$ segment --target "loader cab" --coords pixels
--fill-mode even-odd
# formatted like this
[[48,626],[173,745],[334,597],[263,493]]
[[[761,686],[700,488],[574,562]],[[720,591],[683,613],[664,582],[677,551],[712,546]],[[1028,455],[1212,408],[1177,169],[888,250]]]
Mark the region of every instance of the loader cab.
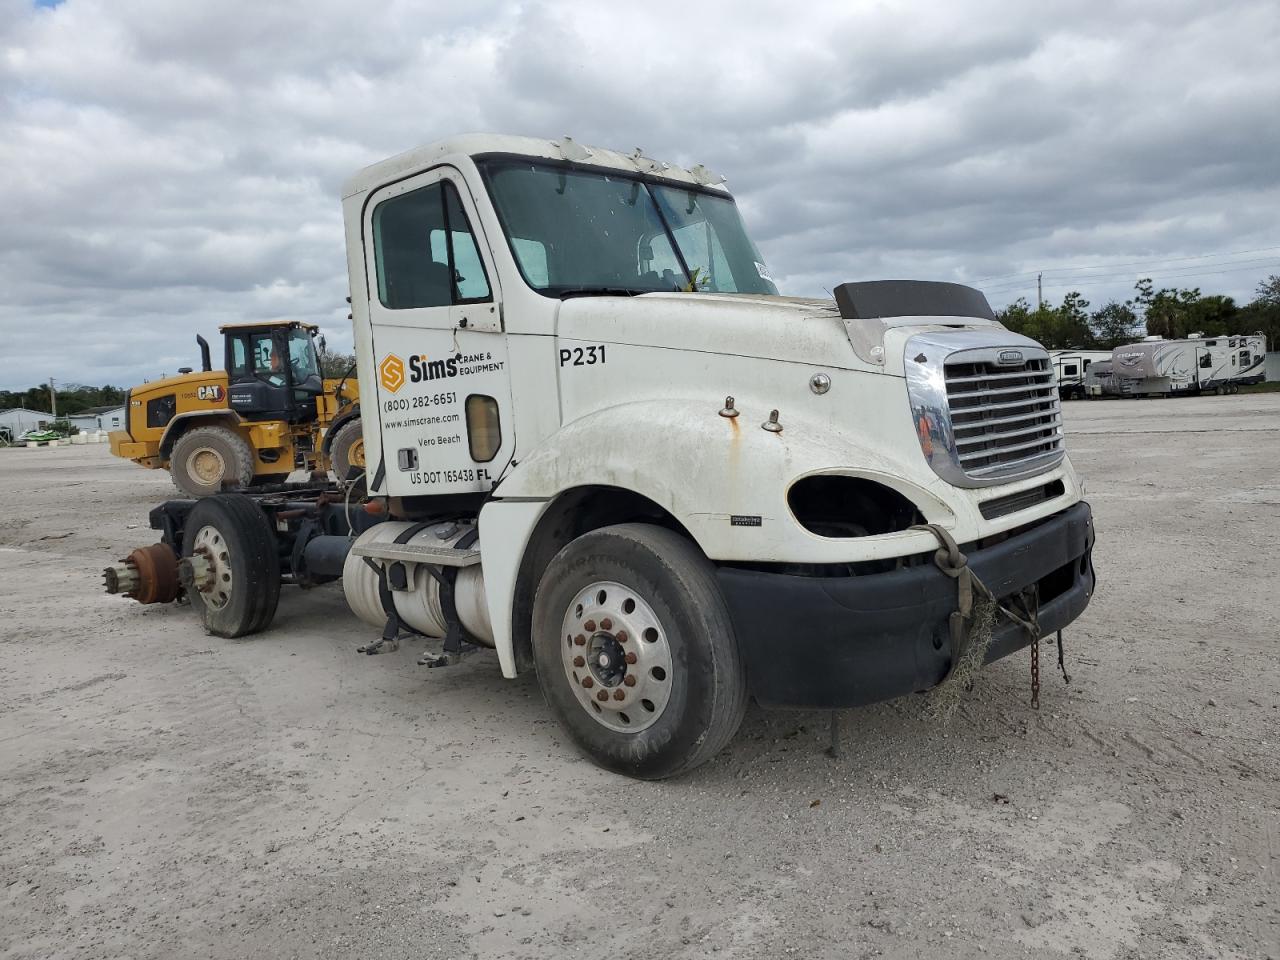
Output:
[[281,323],[222,327],[225,343],[225,366],[228,376],[228,405],[246,420],[281,420],[292,423],[311,421],[317,416],[316,398],[323,392],[323,380],[316,343],[317,328],[309,324],[287,322]]

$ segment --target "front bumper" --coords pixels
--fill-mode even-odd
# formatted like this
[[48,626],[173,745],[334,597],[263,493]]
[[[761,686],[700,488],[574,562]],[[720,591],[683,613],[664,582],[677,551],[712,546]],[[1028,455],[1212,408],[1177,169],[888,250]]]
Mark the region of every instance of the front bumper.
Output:
[[[881,701],[933,687],[947,674],[952,658],[948,619],[957,606],[957,584],[930,563],[884,573],[853,577],[815,578],[723,567],[717,573],[733,619],[739,647],[746,664],[751,692],[763,706],[845,708]],[[1089,504],[1081,502],[994,546],[967,552],[970,567],[996,596],[1003,599],[1037,583],[1040,597],[1039,622],[1046,636],[1074,621],[1088,605],[1096,582],[1091,560],[1094,533]],[[1022,628],[998,616],[986,661],[992,662],[1030,643]]]
[[122,431],[113,431],[108,434],[108,440],[111,453],[117,457],[138,461],[157,458],[158,454],[157,444],[134,441],[128,432]]

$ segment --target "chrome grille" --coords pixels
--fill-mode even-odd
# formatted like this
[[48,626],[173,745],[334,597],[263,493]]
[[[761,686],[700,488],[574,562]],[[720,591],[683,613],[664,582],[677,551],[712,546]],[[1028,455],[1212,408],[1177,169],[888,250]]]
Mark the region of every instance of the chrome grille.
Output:
[[1060,459],[1062,446],[1061,421],[1058,392],[1049,358],[1032,357],[1012,366],[981,359],[971,359],[963,353],[947,359],[944,369],[952,432],[960,466],[968,476],[981,479],[1008,474],[1049,458]]
[[1035,342],[998,327],[992,329],[932,332],[913,336],[906,343],[904,366],[913,419],[923,452],[932,469],[945,480],[960,487],[983,487],[1031,477],[1053,469],[1065,456],[1058,391],[1048,353]]

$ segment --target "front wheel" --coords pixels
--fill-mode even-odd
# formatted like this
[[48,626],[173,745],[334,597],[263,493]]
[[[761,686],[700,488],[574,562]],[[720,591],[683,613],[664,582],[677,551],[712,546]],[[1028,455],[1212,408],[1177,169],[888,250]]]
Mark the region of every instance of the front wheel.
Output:
[[224,424],[193,427],[180,436],[173,448],[170,458],[170,473],[175,486],[188,497],[199,498],[218,494],[227,485],[247,488],[251,484],[254,474],[254,458],[253,451],[243,436]]
[[338,480],[343,483],[352,483],[362,478],[366,469],[363,437],[361,420],[357,417],[344,423],[334,435],[330,447],[332,468]]
[[688,771],[713,757],[735,735],[746,708],[746,681],[729,614],[710,562],[689,540],[671,531],[646,524],[621,524],[586,533],[558,552],[542,576],[534,604],[533,628],[535,665],[544,696],[571,738],[594,762],[615,772],[645,779],[660,779]]
[[184,525],[180,574],[193,608],[199,612],[208,632],[219,637],[234,638],[261,631],[269,625],[277,608],[280,588],[279,562],[275,537],[270,522],[253,500],[241,494],[226,494],[201,499],[189,513]]

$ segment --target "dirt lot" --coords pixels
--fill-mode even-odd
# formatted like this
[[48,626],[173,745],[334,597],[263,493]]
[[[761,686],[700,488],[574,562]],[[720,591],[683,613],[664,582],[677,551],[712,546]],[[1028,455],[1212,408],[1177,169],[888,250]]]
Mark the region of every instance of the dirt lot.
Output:
[[273,631],[245,642],[207,638],[185,608],[146,608],[101,594],[99,569],[132,546],[152,541],[146,511],[170,492],[166,478],[112,459],[104,446],[0,451],[0,809],[0,955],[7,957],[920,957],[1280,957],[1280,649],[1280,395],[1067,405],[1070,445],[1097,515],[1099,591],[1084,619],[1068,633],[1069,688],[1045,650],[1043,709],[1029,710],[1026,654],[993,665],[948,728],[928,721],[921,696],[845,714],[846,753],[827,759],[828,715],[751,711],[737,740],[711,764],[676,782],[638,784],[601,772],[575,754],[548,715],[534,681],[505,682],[489,653],[443,671],[416,667],[413,647],[373,659],[354,653],[371,632],[347,613],[338,589],[285,593]]

